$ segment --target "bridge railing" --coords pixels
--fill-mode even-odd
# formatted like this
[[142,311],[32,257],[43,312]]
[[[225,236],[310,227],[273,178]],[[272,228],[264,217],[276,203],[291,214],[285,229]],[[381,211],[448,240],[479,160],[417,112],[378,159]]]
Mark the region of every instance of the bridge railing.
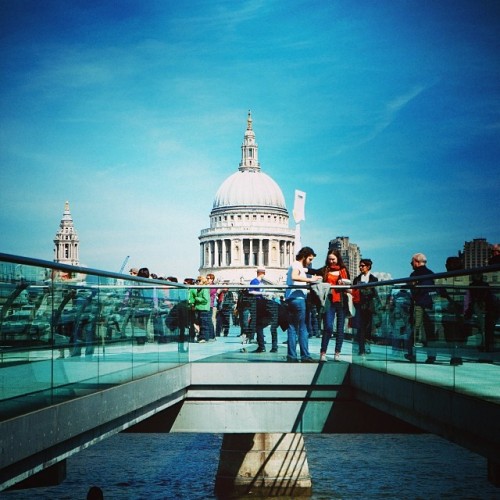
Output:
[[374,285],[364,285],[357,287],[361,292],[372,289],[375,293],[368,315],[371,322],[365,334],[368,339],[365,356],[359,354],[360,313],[358,304],[357,316],[347,321],[353,327],[352,364],[360,364],[412,379],[481,397],[500,404],[500,380],[498,376],[500,361],[500,265],[482,268],[456,271],[426,276],[381,282]]
[[2,379],[0,396],[3,417],[78,396],[161,371],[188,361],[188,345],[183,341],[190,322],[187,302],[188,288],[176,283],[146,279],[0,254],[0,372]]
[[[1,418],[99,390],[152,374],[193,360],[193,343],[199,340],[200,323],[188,302],[189,290],[205,288],[142,278],[9,255],[0,254],[0,334]],[[345,309],[345,340],[340,360],[366,364],[378,370],[397,371],[399,375],[460,389],[479,383],[486,396],[498,402],[500,391],[497,375],[480,379],[469,376],[472,368],[480,363],[487,363],[496,372],[500,363],[500,329],[499,324],[500,268],[494,267],[432,275],[435,283],[429,284],[428,277],[406,278],[363,285],[335,287],[344,292]],[[273,362],[286,360],[287,308],[282,299],[287,286],[261,286],[266,306],[258,309],[250,298],[250,306],[244,305],[248,285],[215,284],[216,289],[229,292],[219,296],[219,306],[215,316],[215,333],[235,341],[231,344],[207,345],[205,356],[225,349],[250,352],[253,348],[241,343],[240,334],[245,333],[247,342],[255,338],[256,321],[262,321],[269,350],[274,335],[280,352],[267,355],[260,360]],[[324,312],[331,302],[317,303],[312,292],[308,301],[308,321],[310,349],[314,359],[319,360],[320,337],[325,334]],[[369,304],[354,301],[355,315],[349,319],[347,295],[372,297]],[[426,293],[429,299],[422,311],[416,311],[412,297]],[[339,325],[334,324],[327,354],[332,361]],[[362,325],[366,341],[365,355],[358,355]],[[431,375],[428,368],[431,361],[435,368]]]

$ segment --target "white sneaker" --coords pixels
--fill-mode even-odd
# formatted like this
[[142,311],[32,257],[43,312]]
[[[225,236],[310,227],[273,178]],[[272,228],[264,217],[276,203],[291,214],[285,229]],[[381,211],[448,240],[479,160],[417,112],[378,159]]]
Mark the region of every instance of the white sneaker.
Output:
[[321,353],[320,356],[320,360],[318,361],[323,362],[327,362],[327,360],[326,353]]
[[334,361],[340,361],[340,353],[337,353],[337,351],[334,355]]

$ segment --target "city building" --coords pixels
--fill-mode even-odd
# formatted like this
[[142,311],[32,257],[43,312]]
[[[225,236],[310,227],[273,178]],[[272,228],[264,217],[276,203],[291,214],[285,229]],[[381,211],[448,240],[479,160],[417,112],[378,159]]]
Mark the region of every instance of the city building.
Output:
[[359,274],[359,265],[361,257],[361,253],[358,245],[349,242],[349,237],[342,236],[338,236],[329,242],[329,250],[337,250],[339,251],[343,261],[347,268],[352,279]]
[[461,256],[465,269],[487,266],[490,255],[491,246],[485,238],[476,238],[471,241],[464,242],[463,253]]
[[261,170],[258,155],[258,147],[253,129],[251,112],[247,118],[247,126],[241,148],[241,161],[237,171],[228,177],[221,185],[216,193],[210,216],[210,227],[202,230],[200,236],[200,262],[199,273],[203,275],[213,273],[218,281],[233,283],[245,282],[254,278],[258,267],[266,267],[266,282],[281,283],[285,281],[286,271],[295,257],[294,239],[295,231],[289,228],[289,215],[281,188],[272,178]]
[[73,220],[70,211],[69,202],[66,201],[63,215],[61,220],[59,229],[56,234],[54,241],[55,246],[54,251],[54,262],[77,266],[79,265],[79,239],[76,231],[74,227]]

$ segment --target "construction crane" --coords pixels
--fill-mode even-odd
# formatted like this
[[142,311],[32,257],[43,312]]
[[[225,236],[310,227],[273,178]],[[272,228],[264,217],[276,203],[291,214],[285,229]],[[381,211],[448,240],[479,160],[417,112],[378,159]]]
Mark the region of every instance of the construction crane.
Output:
[[125,267],[130,257],[131,256],[126,256],[126,257],[123,262],[119,271],[120,274],[122,274]]

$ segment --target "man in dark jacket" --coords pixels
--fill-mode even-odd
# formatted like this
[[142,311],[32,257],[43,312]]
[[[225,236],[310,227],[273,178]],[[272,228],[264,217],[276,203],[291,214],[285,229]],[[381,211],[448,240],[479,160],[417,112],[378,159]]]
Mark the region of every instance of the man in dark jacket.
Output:
[[[411,289],[412,300],[413,324],[413,333],[410,337],[408,344],[408,352],[405,356],[410,362],[416,362],[416,356],[413,347],[428,346],[426,363],[431,364],[435,362],[436,358],[435,352],[429,348],[429,344],[433,342],[436,338],[434,326],[430,317],[430,313],[433,307],[434,280],[430,275],[435,273],[426,267],[427,261],[425,254],[417,253],[412,256],[411,265],[414,271],[410,275],[410,277],[430,276],[414,282]],[[425,287],[430,285],[430,289]]]

